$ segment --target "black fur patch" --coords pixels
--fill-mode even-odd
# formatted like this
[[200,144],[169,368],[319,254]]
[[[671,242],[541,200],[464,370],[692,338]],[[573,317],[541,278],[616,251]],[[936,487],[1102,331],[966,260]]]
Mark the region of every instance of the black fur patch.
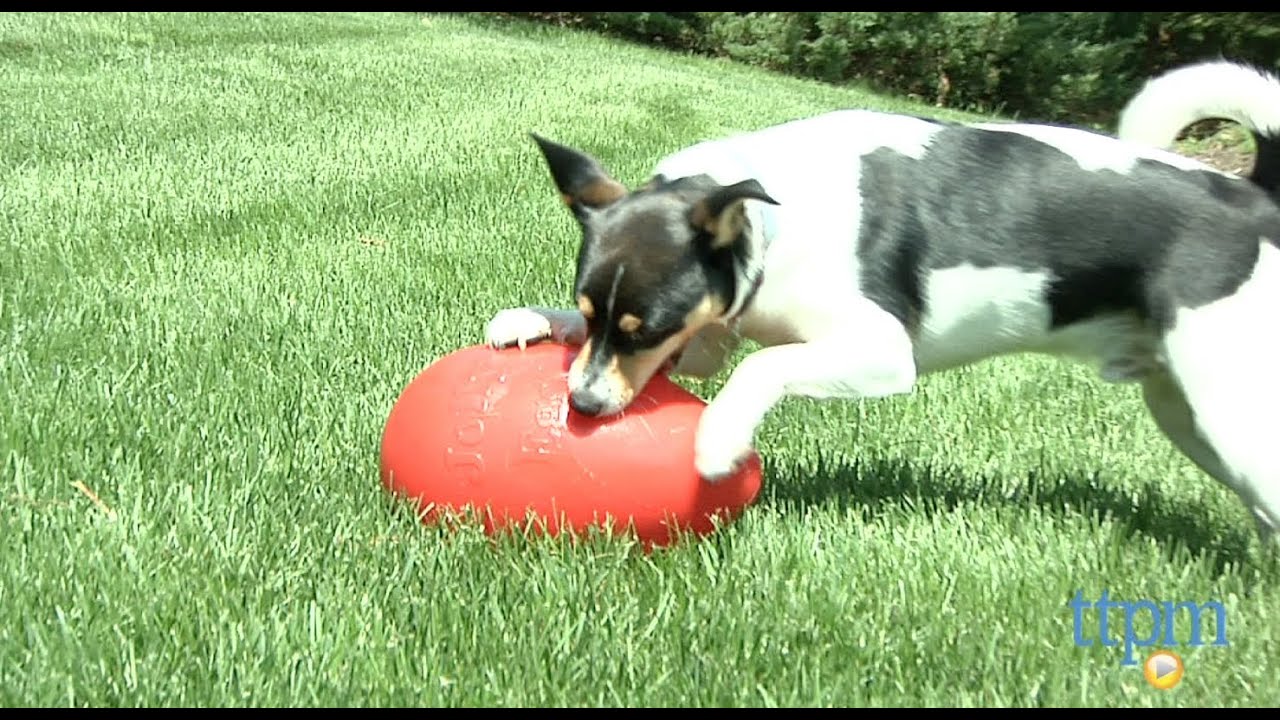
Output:
[[1273,136],[1254,134],[1256,153],[1254,167],[1248,178],[1280,201],[1280,136]]
[[884,148],[862,159],[860,182],[862,221],[857,249],[865,294],[901,320],[925,311],[921,282],[924,272],[969,264],[979,268],[1005,266],[1027,271],[1047,271],[1054,279],[1047,294],[1054,328],[1112,312],[1133,311],[1167,328],[1177,307],[1195,307],[1220,299],[1238,287],[1252,269],[1261,237],[1280,237],[1280,208],[1255,186],[1209,172],[1181,170],[1155,161],[1139,160],[1129,173],[1083,170],[1068,153],[1021,134],[951,125],[940,131],[919,161]]

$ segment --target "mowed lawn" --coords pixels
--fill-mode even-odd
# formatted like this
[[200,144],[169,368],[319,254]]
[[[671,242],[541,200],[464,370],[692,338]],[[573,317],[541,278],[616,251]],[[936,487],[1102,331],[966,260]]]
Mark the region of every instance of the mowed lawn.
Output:
[[[696,140],[846,106],[938,113],[935,108],[552,29],[419,14],[186,15],[4,15],[0,21],[0,705],[244,706],[249,705],[1280,705],[1280,573],[1264,561],[1239,501],[1177,454],[1148,419],[1135,387],[1106,385],[1086,369],[1039,358],[1011,358],[924,380],[915,395],[868,403],[790,400],[770,415],[757,440],[767,473],[759,502],[715,537],[647,555],[624,538],[586,543],[510,538],[493,546],[475,529],[449,534],[425,527],[378,484],[378,443],[390,406],[414,374],[450,350],[479,341],[487,318],[507,305],[569,303],[577,233],[527,132],[592,150],[627,184],[640,183],[659,156]],[[1229,647],[1179,647],[1187,675],[1174,691],[1153,690],[1115,647],[1076,647],[1070,600],[1078,589],[1091,599],[1222,602],[1228,612]],[[710,398],[726,376],[688,386]],[[1186,640],[1191,624],[1180,614],[1176,637]]]

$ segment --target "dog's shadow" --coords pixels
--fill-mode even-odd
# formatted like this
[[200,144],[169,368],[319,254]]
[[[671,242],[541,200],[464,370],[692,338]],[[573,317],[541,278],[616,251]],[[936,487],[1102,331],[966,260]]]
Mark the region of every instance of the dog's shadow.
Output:
[[1149,537],[1159,542],[1170,556],[1178,548],[1209,561],[1218,574],[1257,564],[1259,557],[1249,552],[1256,536],[1251,522],[1237,528],[1224,528],[1222,521],[1215,522],[1189,501],[1173,499],[1152,484],[1134,492],[1109,484],[1095,475],[1044,475],[1032,472],[1013,484],[971,474],[955,468],[917,466],[898,460],[882,459],[850,462],[819,455],[817,467],[807,462],[803,468],[782,458],[767,473],[765,485],[756,503],[785,513],[817,505],[832,506],[842,511],[855,511],[868,520],[905,504],[929,514],[951,511],[963,505],[1018,508],[1037,507],[1057,517],[1078,516],[1111,520],[1126,537]]

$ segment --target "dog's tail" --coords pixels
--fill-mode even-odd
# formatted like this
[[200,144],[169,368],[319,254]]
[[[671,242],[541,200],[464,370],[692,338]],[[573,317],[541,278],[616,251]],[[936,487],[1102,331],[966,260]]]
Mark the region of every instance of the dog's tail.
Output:
[[1280,78],[1261,69],[1244,64],[1223,60],[1187,65],[1150,79],[1129,102],[1121,113],[1117,135],[1121,139],[1161,148],[1169,148],[1180,132],[1193,123],[1207,119],[1223,119],[1236,122],[1252,133],[1256,148],[1256,160],[1248,179],[1274,196],[1280,196]]

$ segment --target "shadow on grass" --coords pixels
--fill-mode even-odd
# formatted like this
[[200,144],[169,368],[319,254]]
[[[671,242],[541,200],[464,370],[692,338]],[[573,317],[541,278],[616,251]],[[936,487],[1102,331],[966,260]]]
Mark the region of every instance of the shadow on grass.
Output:
[[958,470],[892,460],[843,462],[821,457],[817,469],[800,468],[792,464],[773,464],[758,504],[785,512],[788,508],[821,505],[856,511],[868,519],[894,508],[908,506],[930,514],[950,511],[962,505],[1019,508],[1039,507],[1061,518],[1076,515],[1114,521],[1126,537],[1147,536],[1159,542],[1170,556],[1179,547],[1212,563],[1216,572],[1256,565],[1257,557],[1249,552],[1255,537],[1252,523],[1226,529],[1189,502],[1174,500],[1151,483],[1134,492],[1104,483],[1095,475],[1044,475],[1033,473],[1012,484],[988,477],[976,478]]

